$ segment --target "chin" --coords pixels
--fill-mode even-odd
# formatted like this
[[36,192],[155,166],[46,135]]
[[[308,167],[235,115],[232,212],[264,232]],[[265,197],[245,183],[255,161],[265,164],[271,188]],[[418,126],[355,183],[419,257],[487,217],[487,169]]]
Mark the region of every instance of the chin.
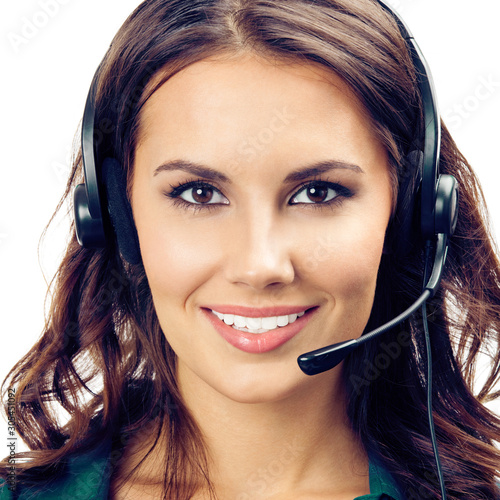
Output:
[[222,374],[205,378],[205,382],[218,394],[234,402],[244,404],[265,404],[283,401],[295,397],[302,398],[314,388],[319,386],[320,380],[328,380],[329,385],[337,374],[337,371],[322,376],[312,377],[308,376],[301,372],[296,361],[296,357],[290,360],[281,360],[275,363],[258,363],[250,365],[246,364],[236,365],[230,369],[226,369]]

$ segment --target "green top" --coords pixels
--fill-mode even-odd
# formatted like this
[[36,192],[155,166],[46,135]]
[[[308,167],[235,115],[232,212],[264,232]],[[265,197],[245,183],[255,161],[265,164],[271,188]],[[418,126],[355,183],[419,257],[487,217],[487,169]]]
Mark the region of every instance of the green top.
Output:
[[[110,481],[113,463],[116,456],[111,450],[111,442],[106,442],[100,447],[78,457],[70,459],[66,473],[55,480],[43,486],[43,490],[39,491],[29,488],[21,488],[17,500],[108,500]],[[370,494],[357,497],[353,500],[404,500],[403,496],[398,489],[394,480],[386,470],[372,460],[369,466],[369,474]],[[0,500],[14,500],[14,496],[4,479],[0,479]]]

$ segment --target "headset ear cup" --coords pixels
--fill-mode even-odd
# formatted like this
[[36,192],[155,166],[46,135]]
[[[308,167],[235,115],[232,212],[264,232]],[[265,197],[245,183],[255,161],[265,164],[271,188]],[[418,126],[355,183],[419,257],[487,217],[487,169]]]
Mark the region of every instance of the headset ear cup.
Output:
[[85,184],[80,184],[75,187],[73,198],[74,215],[76,234],[79,244],[86,248],[101,248],[105,246],[106,240],[102,218],[96,219],[91,217],[89,209],[89,202]]
[[106,158],[102,165],[102,178],[105,185],[109,216],[117,238],[119,250],[123,257],[131,264],[137,264],[141,262],[141,257],[138,237],[133,218],[132,210],[127,195],[127,186],[126,173],[117,160],[110,158]]
[[456,178],[451,175],[440,175],[438,181],[436,191],[435,214],[435,230],[436,234],[446,234],[449,238],[454,232],[456,227],[458,216],[458,184]]
[[399,185],[396,212],[390,224],[386,239],[386,253],[392,254],[396,254],[402,257],[407,256],[418,242],[415,237],[417,225],[416,214],[419,214],[419,205],[421,177],[421,171],[423,160],[423,155],[421,151],[414,150],[403,159],[402,168]]

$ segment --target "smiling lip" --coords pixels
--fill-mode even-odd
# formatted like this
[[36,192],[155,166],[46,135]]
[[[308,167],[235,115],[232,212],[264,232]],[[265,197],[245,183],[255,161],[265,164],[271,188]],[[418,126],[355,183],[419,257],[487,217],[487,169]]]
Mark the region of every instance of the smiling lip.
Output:
[[300,313],[315,306],[276,306],[260,308],[256,308],[243,306],[225,305],[205,305],[203,308],[211,309],[223,314],[232,314],[247,317],[264,317],[281,316]]
[[[279,306],[267,308],[250,308],[242,306],[206,306],[201,308],[203,313],[218,333],[231,345],[247,353],[263,353],[271,351],[279,347],[298,334],[309,321],[319,307],[313,306]],[[286,326],[276,328],[264,333],[258,334],[237,330],[221,321],[212,311],[213,310],[225,314],[234,314],[249,317],[264,317],[288,315],[306,311],[305,314],[294,322]]]

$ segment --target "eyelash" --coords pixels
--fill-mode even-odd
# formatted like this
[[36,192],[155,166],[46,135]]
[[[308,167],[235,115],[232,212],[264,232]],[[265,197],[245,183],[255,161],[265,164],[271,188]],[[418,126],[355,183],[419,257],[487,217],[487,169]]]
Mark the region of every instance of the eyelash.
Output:
[[190,189],[203,188],[208,188],[221,193],[218,189],[205,181],[199,179],[195,181],[184,182],[175,186],[171,185],[169,186],[173,189],[169,193],[165,193],[166,196],[172,199],[175,206],[180,206],[186,209],[192,209],[195,213],[201,210],[212,210],[216,209],[221,205],[217,204],[205,204],[197,203],[199,204],[191,203],[179,197],[184,192]]
[[[222,195],[220,191],[212,185],[201,179],[188,182],[183,182],[176,185],[169,185],[173,189],[164,195],[171,199],[174,205],[187,209],[191,209],[196,213],[201,210],[214,210],[220,207],[221,203],[191,203],[181,198],[180,195],[189,189],[204,188],[212,189]],[[291,199],[297,197],[299,193],[308,188],[320,186],[332,189],[337,192],[337,196],[326,202],[312,203],[295,203],[291,206],[301,204],[308,205],[317,209],[339,205],[346,199],[352,197],[354,193],[349,189],[337,183],[317,179],[302,184],[297,190]]]

